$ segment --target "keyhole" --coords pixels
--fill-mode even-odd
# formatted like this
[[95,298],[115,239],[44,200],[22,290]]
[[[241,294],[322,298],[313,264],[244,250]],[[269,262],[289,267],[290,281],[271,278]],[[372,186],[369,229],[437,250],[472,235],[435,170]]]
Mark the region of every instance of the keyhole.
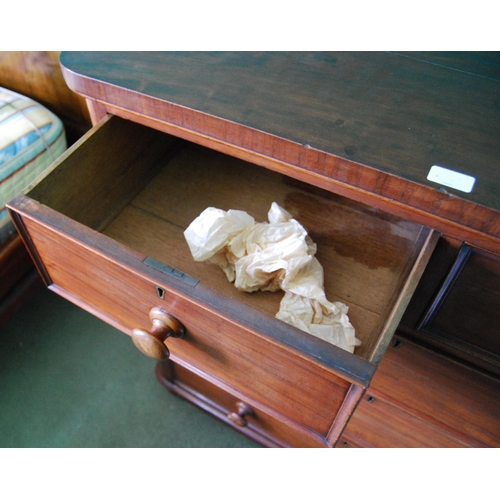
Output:
[[160,299],[164,299],[165,295],[165,290],[158,286],[156,286],[156,288],[157,294]]

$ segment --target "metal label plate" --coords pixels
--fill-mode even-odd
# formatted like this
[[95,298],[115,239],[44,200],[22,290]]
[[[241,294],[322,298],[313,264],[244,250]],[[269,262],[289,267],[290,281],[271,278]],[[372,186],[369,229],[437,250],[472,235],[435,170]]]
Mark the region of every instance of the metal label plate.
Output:
[[199,281],[183,272],[176,269],[157,260],[150,257],[148,257],[142,262],[145,264],[167,275],[172,276],[176,278],[193,287],[197,285]]

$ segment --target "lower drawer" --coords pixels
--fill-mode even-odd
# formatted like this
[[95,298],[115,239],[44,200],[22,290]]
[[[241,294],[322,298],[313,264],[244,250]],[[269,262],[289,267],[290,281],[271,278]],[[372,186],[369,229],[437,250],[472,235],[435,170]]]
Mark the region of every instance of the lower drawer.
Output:
[[472,446],[467,441],[461,439],[455,435],[447,432],[427,420],[420,418],[409,412],[380,398],[367,395],[360,403],[338,443],[337,447],[356,446],[383,448],[459,448]]
[[369,389],[356,410],[339,442],[358,445],[382,447],[500,447],[500,441],[500,380],[430,350],[398,336],[387,352],[376,373]]
[[157,364],[156,372],[159,380],[170,390],[188,400],[252,439],[267,447],[324,447],[329,445],[321,436],[302,427],[285,416],[263,407],[260,403],[227,387],[221,388],[221,382],[214,379],[208,380],[205,373],[203,377],[193,372],[193,367],[187,368],[170,361],[166,361]]

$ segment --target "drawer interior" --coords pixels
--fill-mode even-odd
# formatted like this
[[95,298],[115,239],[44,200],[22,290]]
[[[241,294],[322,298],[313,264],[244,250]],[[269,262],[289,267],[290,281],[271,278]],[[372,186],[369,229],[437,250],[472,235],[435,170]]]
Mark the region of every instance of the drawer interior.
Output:
[[186,227],[207,207],[245,210],[258,221],[267,221],[267,213],[273,200],[285,208],[304,226],[318,247],[317,257],[324,269],[326,296],[331,301],[341,301],[349,306],[349,317],[362,344],[356,348],[355,354],[370,361],[383,334],[387,317],[409,276],[422,247],[422,226],[412,223],[281,174],[117,117],[111,117],[102,122],[82,141],[73,147],[59,164],[28,193],[31,198],[139,252],[182,271],[231,298],[241,302],[273,318],[279,308],[282,292],[257,292],[250,294],[238,291],[215,265],[193,260],[183,234]]

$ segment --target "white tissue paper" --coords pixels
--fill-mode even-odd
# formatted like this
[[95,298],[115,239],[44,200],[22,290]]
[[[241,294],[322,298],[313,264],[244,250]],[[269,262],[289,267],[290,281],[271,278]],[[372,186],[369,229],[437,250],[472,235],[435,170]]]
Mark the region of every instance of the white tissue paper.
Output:
[[246,292],[283,290],[285,294],[281,302],[277,318],[302,330],[351,352],[361,343],[355,336],[355,331],[348,318],[348,307],[340,302],[329,302],[326,297],[323,284],[323,268],[315,256],[316,246],[302,226],[283,208],[273,201],[268,214],[269,222],[256,223],[253,217],[240,210],[223,210],[211,207],[203,211],[184,232],[185,237],[195,261],[208,261],[221,267],[229,281],[238,289]]

